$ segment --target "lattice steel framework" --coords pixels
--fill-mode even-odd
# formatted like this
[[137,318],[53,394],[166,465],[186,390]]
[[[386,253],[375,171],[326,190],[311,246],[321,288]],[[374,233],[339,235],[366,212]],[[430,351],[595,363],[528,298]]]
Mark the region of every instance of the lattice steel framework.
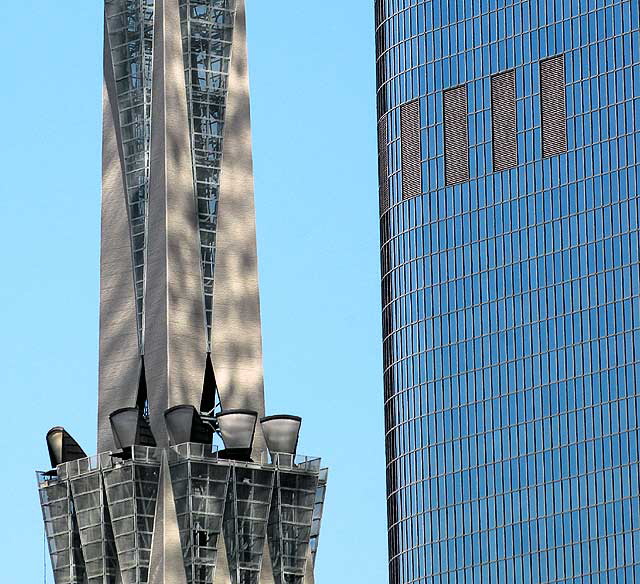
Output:
[[69,480],[79,532],[82,552],[85,562],[87,580],[88,584],[117,584],[118,567],[112,525],[105,495],[104,478],[100,467],[109,460],[108,456],[102,455],[95,457],[78,460],[60,467],[59,476],[64,480]]
[[214,581],[215,570],[218,563],[219,537],[222,530],[222,524],[230,474],[230,465],[217,463],[217,458],[210,447],[199,444],[186,444],[172,451],[170,461],[170,470],[187,579],[187,584],[207,584]]
[[304,580],[313,521],[316,496],[319,484],[319,460],[305,460],[297,465],[291,456],[276,455],[275,459],[276,469],[275,482],[268,526],[270,552],[276,584],[303,584]]
[[256,465],[234,465],[225,509],[224,524],[224,533],[232,584],[259,584],[260,574],[267,531],[267,524],[275,474],[273,468],[261,468]]
[[[280,497],[272,498],[277,467],[267,459],[265,437],[258,426],[252,448],[259,462],[228,461],[209,445],[172,446],[164,415],[178,403],[209,412],[218,401],[225,409],[250,408],[259,417],[265,414],[255,218],[245,0],[105,0],[105,44],[103,89],[102,224],[100,271],[100,350],[97,458],[86,458],[81,449],[48,449],[56,469],[38,478],[57,584],[146,584],[149,580],[179,584],[257,584],[261,576],[270,581],[272,567],[263,558],[272,503],[278,505],[274,550],[278,550],[278,571],[297,573],[304,554],[317,540],[321,487],[316,487],[316,501],[296,502],[312,523],[293,552],[289,540],[297,532],[282,503],[296,484],[276,484]],[[139,432],[125,445],[128,429],[113,420],[137,407],[144,410],[153,439],[140,441]],[[307,568],[305,584],[313,584],[313,574]]]
[[[56,584],[147,584],[157,520],[163,460],[166,456],[175,511],[187,584],[211,584],[215,582],[223,536],[231,584],[260,584],[266,541],[270,551],[275,584],[304,584],[306,579],[308,557],[315,557],[328,471],[320,468],[320,458],[262,453],[258,462],[240,462],[221,458],[216,448],[209,445],[188,443],[165,450],[138,445],[117,454],[110,452],[60,465],[55,471],[38,474],[41,501]],[[165,517],[167,509],[163,506],[159,515]]]
[[324,509],[328,477],[328,469],[325,468],[320,470],[317,490],[314,504],[313,519],[312,523],[310,545],[312,557],[314,562],[317,554],[318,549],[321,525]]
[[139,338],[141,345],[143,333],[147,216],[150,161],[151,109],[154,0],[105,0],[106,31],[111,49],[111,62],[115,79],[121,137],[121,155],[124,161],[125,178],[131,238]]
[[56,584],[73,584],[86,582],[86,572],[81,548],[79,532],[69,483],[49,473],[38,473],[39,492],[47,540]]
[[235,18],[235,0],[180,0],[183,49],[192,149],[194,183],[198,206],[203,285],[208,344],[210,350],[213,307],[213,294],[217,219],[226,103],[228,91],[228,77]]
[[156,506],[158,494],[161,452],[154,448],[138,446],[133,448],[131,460],[122,460],[112,456],[110,464],[104,468],[103,473],[108,507],[110,511],[116,550],[123,584],[134,584],[148,581],[148,575]]
[[[211,340],[216,230],[229,69],[236,11],[236,0],[180,0],[180,12],[195,191],[197,197],[204,297],[208,344]],[[154,0],[105,0],[106,25],[116,86],[131,236],[137,313],[140,343],[143,344],[144,318],[146,243],[150,160],[154,16]]]

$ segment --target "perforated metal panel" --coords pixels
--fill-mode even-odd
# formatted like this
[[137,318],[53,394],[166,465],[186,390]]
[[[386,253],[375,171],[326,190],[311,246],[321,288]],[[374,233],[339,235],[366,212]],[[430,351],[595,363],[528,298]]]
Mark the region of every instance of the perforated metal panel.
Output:
[[515,85],[515,72],[511,70],[492,76],[491,83],[492,119],[493,141],[493,165],[494,171],[502,171],[517,166],[518,160]]
[[402,186],[402,193],[403,199],[408,199],[422,194],[422,165],[420,121],[420,107],[419,100],[415,100],[400,106],[401,139]]
[[540,66],[540,84],[542,127],[543,156],[548,157],[557,155],[567,151],[566,108],[566,89],[564,55],[560,55],[541,61]]
[[388,167],[388,157],[387,136],[388,132],[386,115],[380,119],[378,126],[378,141],[379,163],[379,190],[380,212],[381,214],[389,208],[389,190]]
[[445,166],[446,184],[449,185],[469,181],[468,118],[467,87],[463,85],[445,91],[443,95],[444,107]]

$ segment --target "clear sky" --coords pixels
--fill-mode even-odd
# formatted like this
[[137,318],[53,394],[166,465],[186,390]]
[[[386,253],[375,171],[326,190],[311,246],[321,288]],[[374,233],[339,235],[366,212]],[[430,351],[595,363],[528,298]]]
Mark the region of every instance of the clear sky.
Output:
[[[317,565],[318,584],[383,584],[387,579],[380,325],[373,15],[373,0],[284,1],[247,0],[248,8],[257,214],[268,413],[297,413],[304,417],[300,452],[321,455],[331,469],[328,499]],[[95,449],[97,377],[102,24],[102,0],[22,0],[3,3],[0,24],[0,327],[0,443],[3,457],[0,478],[0,581],[4,584],[37,584],[44,581],[43,530],[33,470],[48,467],[44,437],[50,426],[65,425],[88,452]]]

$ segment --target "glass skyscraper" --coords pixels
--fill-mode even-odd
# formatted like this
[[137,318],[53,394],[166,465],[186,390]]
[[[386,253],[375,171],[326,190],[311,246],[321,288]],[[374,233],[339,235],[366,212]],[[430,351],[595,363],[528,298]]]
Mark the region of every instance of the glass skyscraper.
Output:
[[640,156],[640,3],[618,0],[448,0],[376,0],[376,8],[383,325],[390,574],[391,584],[604,583],[640,583],[640,469],[639,464],[640,368],[640,265],[638,171]]

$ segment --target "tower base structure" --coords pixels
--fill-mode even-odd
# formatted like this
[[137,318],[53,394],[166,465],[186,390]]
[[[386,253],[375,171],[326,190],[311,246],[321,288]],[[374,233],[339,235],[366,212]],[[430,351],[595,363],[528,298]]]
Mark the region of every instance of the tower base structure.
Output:
[[60,464],[55,470],[38,474],[39,492],[56,584],[266,584],[310,584],[326,490],[327,469],[322,469],[320,458],[262,452],[258,461],[230,460],[214,446],[198,443],[187,443],[165,449],[136,445],[119,452],[109,452]]

